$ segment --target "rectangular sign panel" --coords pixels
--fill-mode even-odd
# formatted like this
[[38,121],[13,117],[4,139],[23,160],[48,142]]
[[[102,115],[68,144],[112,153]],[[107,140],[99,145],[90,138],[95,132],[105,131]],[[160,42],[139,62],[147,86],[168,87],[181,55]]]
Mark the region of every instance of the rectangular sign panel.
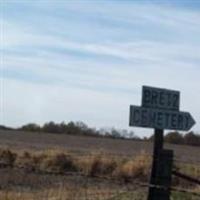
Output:
[[147,108],[136,106],[130,106],[130,122],[129,120],[130,126],[146,127],[158,129],[178,130],[181,130],[186,131],[190,129],[195,123],[195,122],[191,115],[187,112],[171,111],[156,109]]
[[151,87],[147,86],[143,86],[142,95],[142,107],[150,108],[154,108],[170,110],[178,111],[179,110],[180,102],[180,92],[178,91],[164,89]]

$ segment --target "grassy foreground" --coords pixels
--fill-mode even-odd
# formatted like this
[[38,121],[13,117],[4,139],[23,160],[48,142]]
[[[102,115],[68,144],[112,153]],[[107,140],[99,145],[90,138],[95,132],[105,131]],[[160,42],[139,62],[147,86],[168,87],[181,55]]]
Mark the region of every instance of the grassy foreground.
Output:
[[13,151],[6,149],[0,149],[0,163],[2,167],[18,168],[23,169],[27,171],[33,172],[56,173],[61,174],[70,173],[78,173],[84,176],[88,176],[93,177],[97,176],[99,177],[103,176],[109,177],[113,177],[125,180],[126,181],[131,178],[143,178],[147,177],[150,168],[151,162],[151,158],[147,153],[143,153],[133,158],[123,158],[108,156],[104,154],[93,154],[81,156],[71,154],[67,152],[62,152],[58,150],[48,150],[40,152],[26,151],[23,152],[19,151]]
[[[5,200],[131,200],[145,200],[147,195],[148,188],[142,188],[131,181],[147,182],[151,166],[151,156],[144,152],[141,153],[131,158],[118,156],[111,156],[103,153],[77,154],[57,149],[44,150],[40,151],[35,151],[31,150],[27,151],[17,150],[12,150],[1,148],[0,151],[0,174],[1,178],[0,183],[0,199]],[[199,165],[190,164],[185,165],[175,166],[183,172],[192,175],[196,177],[200,177]],[[171,199],[174,200],[198,200],[195,196],[184,194],[177,192],[173,192]],[[173,182],[176,185],[193,188],[177,179]],[[195,192],[200,192],[199,188],[194,188]]]

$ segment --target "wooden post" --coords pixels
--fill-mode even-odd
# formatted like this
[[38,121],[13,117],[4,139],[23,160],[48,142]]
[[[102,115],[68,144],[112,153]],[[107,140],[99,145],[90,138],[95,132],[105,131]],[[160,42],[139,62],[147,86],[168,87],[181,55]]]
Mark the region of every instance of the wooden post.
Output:
[[[155,129],[154,136],[154,144],[153,157],[152,168],[150,180],[150,185],[156,185],[156,177],[157,169],[157,165],[159,154],[163,148],[163,137],[164,131],[160,129]],[[148,200],[153,200],[154,195],[156,188],[152,187],[149,188]]]
[[156,169],[158,158],[159,155],[163,148],[163,135],[164,131],[159,129],[155,129],[154,139],[154,143],[153,158],[152,168],[151,177],[150,183],[153,184],[154,184],[155,180],[156,172],[157,170]]
[[[163,150],[163,130],[159,130],[157,129],[155,130],[154,141],[154,148],[153,157],[152,170],[151,174],[150,185],[153,186],[149,188],[148,200],[170,200],[170,190],[172,169],[173,157],[173,151],[171,150]],[[154,185],[158,187],[153,187]]]
[[160,187],[162,188],[157,188],[154,194],[153,200],[170,200],[170,191],[172,174],[173,156],[173,150],[162,150],[159,155],[158,157],[157,170],[155,179],[156,185],[162,186]]

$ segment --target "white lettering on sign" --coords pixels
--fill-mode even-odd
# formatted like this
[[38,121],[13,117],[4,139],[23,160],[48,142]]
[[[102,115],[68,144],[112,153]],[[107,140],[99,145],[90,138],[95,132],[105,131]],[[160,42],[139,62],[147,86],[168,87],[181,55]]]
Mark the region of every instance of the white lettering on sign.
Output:
[[147,86],[143,86],[142,99],[142,107],[151,108],[157,108],[161,109],[174,110],[178,111],[179,110],[180,102],[180,92],[177,91],[164,89],[151,87]]
[[156,109],[147,108],[136,106],[130,106],[130,126],[146,127],[160,129],[179,130],[183,130],[187,131],[188,130],[195,124],[195,122],[191,115],[187,112],[171,111]]

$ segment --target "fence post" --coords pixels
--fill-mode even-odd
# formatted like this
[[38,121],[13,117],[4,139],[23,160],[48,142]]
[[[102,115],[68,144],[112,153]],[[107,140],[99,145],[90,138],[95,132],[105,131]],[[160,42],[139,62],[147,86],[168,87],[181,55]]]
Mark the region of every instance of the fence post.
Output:
[[155,199],[158,200],[170,200],[170,191],[172,175],[173,159],[173,150],[162,150],[159,155],[158,158],[157,167],[157,171],[155,179],[156,185],[162,186],[160,187],[162,188],[157,188],[155,192],[153,200]]
[[[173,158],[173,151],[171,150],[163,150],[163,130],[155,129],[154,140],[154,146],[153,159],[151,175],[150,182],[150,186],[148,196],[148,200],[169,200],[170,198],[170,193],[171,177]],[[154,186],[159,186],[157,187],[152,187]],[[163,189],[166,188],[168,189]]]

